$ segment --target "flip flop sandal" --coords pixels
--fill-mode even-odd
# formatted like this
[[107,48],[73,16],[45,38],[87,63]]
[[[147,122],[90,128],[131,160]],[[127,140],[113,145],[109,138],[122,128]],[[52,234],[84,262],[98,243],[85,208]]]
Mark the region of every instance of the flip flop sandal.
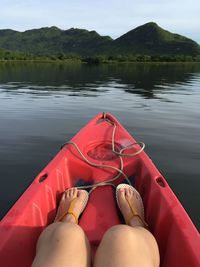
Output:
[[141,221],[145,228],[148,228],[148,224],[145,222],[144,213],[144,207],[142,199],[139,193],[133,186],[126,184],[119,184],[116,189],[116,200],[119,208],[122,214],[122,211],[119,204],[119,197],[118,199],[119,190],[123,188],[127,188],[132,190],[136,197],[137,205],[141,211],[141,215],[140,215],[130,202],[129,199],[126,198],[128,204],[130,208],[131,212],[130,216],[127,218],[125,218],[125,221],[127,225],[130,225],[130,222],[133,217],[138,217],[140,221]]
[[[62,220],[67,214],[71,214],[74,218],[77,224],[78,224],[78,219],[75,213],[74,214],[74,209],[76,201],[77,201],[77,197],[75,197],[70,203],[68,210],[61,215],[62,216],[57,217],[57,214],[55,219],[54,222],[58,222],[62,221]],[[84,210],[88,202],[88,192],[85,190],[80,190],[84,192],[85,196],[84,201],[83,199],[82,207],[80,213],[79,217]],[[67,192],[65,191],[63,194],[64,194]]]

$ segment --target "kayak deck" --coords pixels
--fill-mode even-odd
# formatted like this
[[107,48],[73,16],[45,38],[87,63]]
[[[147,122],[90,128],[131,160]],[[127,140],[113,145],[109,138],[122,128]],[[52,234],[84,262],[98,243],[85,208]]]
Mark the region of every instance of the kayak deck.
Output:
[[[116,176],[117,170],[106,168],[99,168],[92,166],[85,162],[74,146],[70,144],[66,144],[50,163],[45,167],[8,213],[2,220],[0,224],[0,234],[1,238],[0,251],[0,255],[3,266],[19,266],[21,267],[30,266],[35,255],[35,248],[37,240],[42,230],[49,224],[53,222],[60,199],[63,191],[70,187],[93,184],[106,181]],[[123,171],[140,193],[144,202],[145,212],[145,218],[158,243],[161,259],[161,266],[167,267],[184,266],[192,266],[196,267],[200,265],[200,256],[198,252],[200,247],[200,235],[187,214],[163,177],[154,165],[144,151],[134,157],[123,157],[124,166]],[[112,226],[123,222],[122,218],[116,204],[114,187],[108,185],[97,188],[91,192],[88,204],[79,221],[80,225],[84,230],[91,244],[94,253],[105,231]],[[120,165],[120,160],[112,151],[112,141],[113,125],[108,122],[101,113],[93,119],[74,136],[71,141],[75,142],[88,160],[96,164],[112,165],[117,169]],[[112,121],[117,125],[115,137],[115,144],[118,150],[136,141],[130,135],[111,114],[106,114],[106,118]],[[125,152],[133,153],[139,150],[141,146],[137,145],[129,149]],[[124,181],[124,176],[122,175],[113,183],[116,185]]]

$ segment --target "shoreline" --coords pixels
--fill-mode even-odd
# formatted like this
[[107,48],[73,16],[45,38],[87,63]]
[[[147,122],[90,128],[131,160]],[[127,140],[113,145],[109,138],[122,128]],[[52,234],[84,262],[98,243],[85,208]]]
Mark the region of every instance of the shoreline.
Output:
[[63,60],[55,60],[47,59],[49,60],[40,59],[36,59],[34,60],[30,59],[16,60],[18,59],[12,60],[13,59],[5,60],[0,59],[0,64],[3,63],[52,63],[73,64],[96,65],[122,64],[200,64],[200,61],[124,61],[110,60],[99,62],[87,62],[83,60],[74,60],[69,59]]

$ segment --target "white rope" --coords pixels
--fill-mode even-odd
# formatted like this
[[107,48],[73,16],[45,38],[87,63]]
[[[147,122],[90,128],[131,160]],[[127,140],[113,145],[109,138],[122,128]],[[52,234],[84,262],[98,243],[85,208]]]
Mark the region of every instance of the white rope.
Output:
[[[112,182],[116,181],[122,174],[126,180],[130,185],[131,183],[127,175],[123,172],[124,164],[122,156],[123,157],[133,157],[137,155],[143,151],[146,145],[142,142],[137,142],[130,144],[127,146],[121,149],[119,152],[115,150],[115,138],[116,128],[117,128],[116,124],[107,118],[105,112],[103,115],[103,120],[104,120],[110,123],[114,126],[112,134],[112,152],[117,155],[119,156],[120,162],[120,168],[114,167],[115,166],[94,163],[88,160],[75,142],[69,141],[63,144],[61,148],[63,148],[66,144],[70,144],[74,146],[77,150],[85,162],[94,167],[112,169],[118,172],[118,173],[114,178],[101,182],[89,185],[83,186],[79,186],[76,188],[81,189],[87,189],[91,188],[90,193],[95,189],[98,187],[108,185],[115,187],[114,183]],[[126,150],[129,149],[135,145],[141,145],[141,149],[131,154],[122,153]]]

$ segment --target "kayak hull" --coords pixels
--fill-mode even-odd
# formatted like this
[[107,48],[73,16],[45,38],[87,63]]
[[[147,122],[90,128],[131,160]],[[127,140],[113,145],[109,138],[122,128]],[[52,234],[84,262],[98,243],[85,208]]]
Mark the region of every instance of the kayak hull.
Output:
[[[116,176],[117,171],[113,169],[94,167],[85,162],[75,147],[71,144],[66,144],[52,160],[38,175],[29,187],[10,210],[0,223],[0,234],[1,238],[0,251],[0,255],[2,266],[19,266],[21,267],[30,266],[35,256],[35,249],[37,240],[42,230],[54,220],[57,208],[63,191],[71,187],[98,183],[106,181]],[[161,266],[167,267],[188,266],[200,267],[200,235],[187,214],[174,194],[164,178],[144,151],[134,157],[123,157],[124,166],[123,170],[131,182],[137,189],[140,193],[143,199],[145,210],[145,218],[150,228],[158,243],[161,259]],[[112,141],[113,125],[108,120],[112,121],[116,125],[115,144],[118,150],[127,146],[136,141],[111,114],[104,115],[100,114],[94,118],[73,137],[71,141],[76,143],[86,158],[93,163],[98,164],[110,165],[118,169],[120,165],[119,157],[112,152]],[[90,195],[89,201],[87,206],[79,221],[80,225],[84,230],[91,244],[94,253],[99,244],[105,231],[112,226],[120,223],[124,223],[122,218],[116,205],[114,188],[109,185],[96,188]],[[137,144],[134,148],[128,149],[129,154],[135,152],[141,148]],[[123,174],[114,183],[114,185],[125,181]]]

